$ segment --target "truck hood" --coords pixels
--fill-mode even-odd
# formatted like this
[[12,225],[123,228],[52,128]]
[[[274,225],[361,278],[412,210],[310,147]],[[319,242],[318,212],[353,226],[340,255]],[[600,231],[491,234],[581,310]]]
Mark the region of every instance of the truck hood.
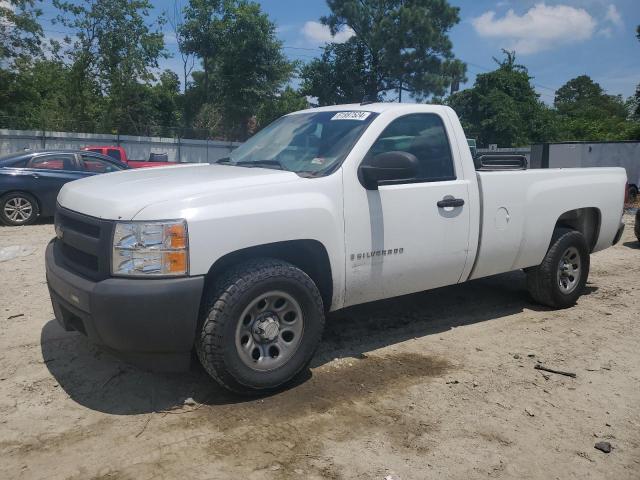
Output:
[[228,190],[235,191],[263,185],[277,185],[301,180],[299,176],[292,172],[260,168],[251,168],[220,165],[199,164],[191,165],[129,170],[94,176],[65,184],[58,196],[58,202],[62,207],[97,218],[130,220],[139,212],[147,206],[162,202],[183,201],[203,195]]

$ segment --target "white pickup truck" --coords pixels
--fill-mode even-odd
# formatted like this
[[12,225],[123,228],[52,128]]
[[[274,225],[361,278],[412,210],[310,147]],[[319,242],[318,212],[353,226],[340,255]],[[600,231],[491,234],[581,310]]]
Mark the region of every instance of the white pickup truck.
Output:
[[456,112],[445,106],[381,103],[325,107],[292,113],[274,122],[216,164],[132,170],[93,177],[66,184],[59,195],[55,226],[57,236],[46,249],[46,275],[57,320],[67,329],[81,332],[100,345],[131,361],[160,370],[188,369],[193,349],[210,375],[230,390],[249,394],[283,386],[308,365],[322,336],[325,313],[348,306],[439,287],[524,268],[533,300],[554,308],[570,307],[581,294],[589,272],[590,254],[614,245],[621,237],[626,175],[623,168],[548,169],[527,170],[524,159],[473,159]]

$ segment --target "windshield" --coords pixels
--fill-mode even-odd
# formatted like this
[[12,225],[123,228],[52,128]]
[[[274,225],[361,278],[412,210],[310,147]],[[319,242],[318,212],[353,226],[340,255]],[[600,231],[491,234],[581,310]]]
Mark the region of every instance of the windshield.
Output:
[[230,157],[218,162],[248,167],[277,168],[302,174],[317,175],[331,171],[333,167],[339,166],[361,134],[376,116],[374,112],[356,111],[332,111],[314,113],[296,114],[282,117],[255,135],[231,153]]

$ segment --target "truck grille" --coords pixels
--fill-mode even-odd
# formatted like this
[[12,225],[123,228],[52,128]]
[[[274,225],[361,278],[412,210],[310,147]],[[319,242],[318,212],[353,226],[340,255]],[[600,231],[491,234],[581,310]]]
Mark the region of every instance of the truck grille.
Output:
[[57,238],[56,247],[59,251],[66,266],[77,273],[94,280],[100,280],[108,277],[110,273],[110,247],[114,222],[84,215],[63,208],[58,205],[55,216],[55,227]]

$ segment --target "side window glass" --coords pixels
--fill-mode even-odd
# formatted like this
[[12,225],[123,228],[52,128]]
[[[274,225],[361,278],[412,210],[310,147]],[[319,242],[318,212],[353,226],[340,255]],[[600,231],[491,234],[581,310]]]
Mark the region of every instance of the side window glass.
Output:
[[427,182],[452,180],[456,178],[450,146],[444,125],[440,117],[435,114],[411,114],[396,119],[387,126],[371,148],[368,155],[375,155],[392,151],[401,151],[410,153],[416,156],[419,164],[417,180]]
[[121,160],[121,154],[119,150],[115,149],[109,149],[107,152],[108,156],[109,156],[117,160]]
[[21,159],[21,160],[10,163],[5,165],[6,167],[15,168],[22,168],[26,167],[28,163],[28,159]]
[[97,157],[88,155],[81,155],[81,162],[82,170],[93,173],[105,173],[122,170],[112,163]]
[[32,158],[28,165],[28,168],[54,170],[73,170],[73,165],[72,158],[68,155],[43,155]]

